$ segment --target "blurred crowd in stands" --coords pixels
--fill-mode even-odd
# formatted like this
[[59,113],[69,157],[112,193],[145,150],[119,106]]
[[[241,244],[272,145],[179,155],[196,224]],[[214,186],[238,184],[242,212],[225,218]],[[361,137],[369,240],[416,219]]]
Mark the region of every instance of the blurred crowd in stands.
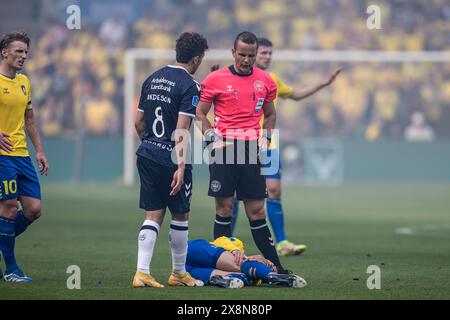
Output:
[[[91,135],[121,135],[123,127],[124,89],[124,56],[126,48],[173,48],[177,36],[183,31],[198,31],[207,36],[210,48],[227,49],[231,47],[235,36],[239,31],[248,30],[272,40],[276,49],[311,50],[369,50],[450,51],[450,2],[446,0],[380,0],[382,30],[368,30],[366,23],[368,16],[366,10],[372,1],[340,0],[245,0],[224,1],[220,0],[179,0],[161,1],[155,0],[139,18],[131,23],[122,18],[118,11],[99,24],[83,23],[81,30],[69,30],[59,21],[50,21],[44,34],[32,40],[31,54],[26,70],[32,80],[33,104],[38,108],[42,131],[45,136],[72,136],[81,126]],[[365,139],[372,141],[380,139],[406,139],[430,141],[436,138],[450,138],[450,63],[343,63],[344,70],[334,84],[313,97],[299,102],[281,101],[277,122],[283,140],[290,142],[306,137]],[[289,63],[273,62],[273,70],[290,85],[297,87],[312,84],[327,76],[337,65],[329,63]],[[147,71],[137,77],[140,82],[148,75]]]

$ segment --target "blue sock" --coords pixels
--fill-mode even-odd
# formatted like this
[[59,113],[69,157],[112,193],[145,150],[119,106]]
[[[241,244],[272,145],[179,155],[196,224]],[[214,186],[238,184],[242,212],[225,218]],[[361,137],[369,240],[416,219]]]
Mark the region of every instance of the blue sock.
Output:
[[260,262],[254,261],[245,261],[245,262],[241,264],[241,271],[250,279],[266,279],[269,273],[273,272],[273,270],[264,264]]
[[277,243],[286,240],[286,237],[284,227],[284,214],[281,203],[281,199],[268,198],[266,203],[267,205],[267,214],[272,227],[273,232]]
[[234,197],[233,204],[232,212],[231,229],[231,234],[233,235],[238,217],[239,211],[239,200],[238,200],[235,198]]
[[231,274],[226,275],[231,278],[235,278],[239,279],[243,281],[245,286],[249,286],[249,282],[246,276],[246,275],[235,273]]
[[19,210],[16,216],[15,221],[15,237],[19,236],[22,232],[23,233],[32,222],[25,217],[23,210]]
[[0,217],[0,249],[2,253],[5,262],[6,268],[6,273],[9,273],[17,269],[18,267],[16,263],[14,252],[15,240],[15,223],[14,219],[10,219],[5,217]]

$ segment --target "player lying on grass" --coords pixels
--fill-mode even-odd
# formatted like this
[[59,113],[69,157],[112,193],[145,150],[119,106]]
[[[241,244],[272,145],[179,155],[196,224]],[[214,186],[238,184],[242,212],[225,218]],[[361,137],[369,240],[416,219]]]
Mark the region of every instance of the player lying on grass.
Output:
[[299,288],[305,287],[307,283],[304,279],[291,273],[283,274],[278,273],[274,264],[260,255],[248,256],[244,255],[244,246],[241,240],[235,238],[222,236],[211,242],[203,239],[191,240],[188,243],[188,250],[186,262],[186,270],[195,278],[203,281],[205,285],[214,285],[229,288],[240,288],[245,285],[258,284],[262,282],[271,285],[279,285],[288,287]]

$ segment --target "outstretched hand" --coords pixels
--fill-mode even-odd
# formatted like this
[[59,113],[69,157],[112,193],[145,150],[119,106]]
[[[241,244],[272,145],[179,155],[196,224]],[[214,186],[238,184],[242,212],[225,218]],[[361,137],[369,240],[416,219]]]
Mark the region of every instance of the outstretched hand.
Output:
[[325,82],[324,80],[324,85],[327,86],[333,83],[336,78],[342,70],[344,68],[340,67],[334,71],[329,77]]

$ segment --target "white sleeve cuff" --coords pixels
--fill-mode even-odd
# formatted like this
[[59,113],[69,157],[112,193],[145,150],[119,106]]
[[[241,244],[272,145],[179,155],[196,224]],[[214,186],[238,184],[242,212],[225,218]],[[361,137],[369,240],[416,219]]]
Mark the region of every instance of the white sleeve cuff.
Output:
[[195,114],[192,114],[183,112],[179,112],[179,114],[181,114],[194,118],[195,116]]

